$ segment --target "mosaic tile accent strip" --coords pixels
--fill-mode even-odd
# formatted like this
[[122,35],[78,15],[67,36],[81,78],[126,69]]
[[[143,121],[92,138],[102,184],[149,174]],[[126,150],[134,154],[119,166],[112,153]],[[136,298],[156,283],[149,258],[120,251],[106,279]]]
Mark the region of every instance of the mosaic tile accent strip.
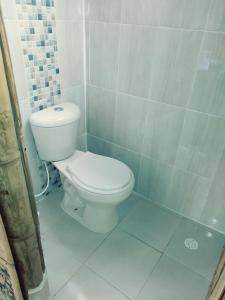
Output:
[[[40,110],[50,106],[61,100],[60,78],[59,69],[57,61],[57,46],[56,29],[54,0],[16,0],[18,16],[20,27],[21,40],[24,59],[27,77],[30,103],[32,112]],[[54,186],[60,186],[61,184],[59,173],[49,161],[48,166],[50,177],[50,183],[49,188],[46,194],[50,192]],[[42,188],[44,188],[46,184],[46,177],[45,170],[41,161],[39,163],[39,171],[41,179]]]
[[57,42],[55,29],[56,25],[55,20],[55,15],[54,0],[16,0],[19,21],[20,25],[22,46],[28,82],[29,95],[31,107],[33,112],[45,108],[54,104],[55,100],[59,101],[61,94],[59,75],[59,70],[57,62]]

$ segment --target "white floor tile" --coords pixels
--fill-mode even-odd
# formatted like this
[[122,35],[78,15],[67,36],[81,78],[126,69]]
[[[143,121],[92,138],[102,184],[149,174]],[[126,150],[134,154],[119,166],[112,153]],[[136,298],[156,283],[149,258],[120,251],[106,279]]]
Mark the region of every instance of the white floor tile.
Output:
[[[225,244],[225,236],[218,233],[198,224],[186,219],[184,219],[180,225],[179,228],[173,238],[170,242],[165,252],[168,256],[173,258],[192,269],[206,278],[211,279],[214,272],[223,247]],[[195,250],[191,250],[185,247],[185,239],[192,239],[196,240],[198,244],[198,248]],[[195,241],[193,246],[196,246]]]
[[66,283],[81,265],[81,263],[74,258],[74,253],[73,249],[67,247],[67,246],[60,243],[56,243],[51,240],[44,240],[43,244],[46,266],[50,289],[50,294],[53,295]]
[[117,290],[110,285],[102,279],[96,274],[92,271],[86,267],[83,267],[66,285],[54,298],[54,300],[127,300],[128,298],[123,295]]
[[52,228],[57,221],[65,214],[62,209],[60,205],[63,197],[63,190],[61,189],[56,189],[50,193],[46,198],[40,201],[37,205],[39,215],[40,227],[40,228],[42,235],[46,233],[48,230]]
[[51,245],[55,245],[56,248],[58,244],[59,245],[63,245],[63,247],[67,249],[73,253],[74,258],[82,262],[87,259],[90,254],[96,249],[106,236],[105,234],[95,233],[87,229],[76,221],[70,216],[64,215],[54,226],[54,227],[45,234],[44,238],[47,244]]
[[142,201],[134,208],[122,222],[120,225],[120,228],[142,240],[151,246],[161,251],[163,251],[168,243],[173,234],[175,230],[178,226],[181,220],[181,217],[157,206],[151,203],[146,201],[146,203]]
[[111,234],[90,258],[87,263],[93,270],[105,278],[109,282],[115,286],[128,296],[135,297],[138,293],[159,259],[161,254],[126,233],[119,230],[116,230]]
[[189,269],[183,265],[165,256],[160,260],[160,261],[151,275],[139,296],[137,299],[140,300],[164,300],[162,299],[171,300],[204,300],[207,293],[209,282],[201,276],[193,272]]

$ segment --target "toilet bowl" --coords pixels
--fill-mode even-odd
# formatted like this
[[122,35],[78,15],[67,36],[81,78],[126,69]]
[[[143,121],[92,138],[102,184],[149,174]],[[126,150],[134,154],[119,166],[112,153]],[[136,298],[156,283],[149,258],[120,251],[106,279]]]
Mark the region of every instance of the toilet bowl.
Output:
[[51,161],[59,171],[65,193],[61,205],[64,211],[83,225],[91,230],[95,232],[107,232],[113,229],[118,222],[118,217],[117,206],[128,198],[133,189],[135,180],[132,172],[128,166],[118,160],[88,152],[77,151],[77,140],[80,111],[76,105],[71,103],[64,103],[62,104],[53,106],[38,112],[31,114],[30,121],[32,130],[39,155],[42,160]]
[[60,174],[65,194],[61,205],[64,211],[89,229],[95,232],[107,232],[113,229],[118,222],[117,206],[129,196],[132,191],[134,184],[134,177],[132,172],[126,165],[119,161],[108,157],[102,156],[87,152],[76,151],[72,156],[65,160],[53,163],[60,172]]

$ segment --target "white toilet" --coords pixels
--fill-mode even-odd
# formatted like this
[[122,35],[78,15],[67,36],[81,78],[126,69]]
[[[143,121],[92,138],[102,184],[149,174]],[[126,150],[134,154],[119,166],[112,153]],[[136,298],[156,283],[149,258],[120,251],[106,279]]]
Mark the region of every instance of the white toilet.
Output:
[[117,205],[127,199],[134,187],[134,176],[130,168],[123,163],[115,159],[99,155],[94,154],[90,152],[84,152],[76,150],[77,146],[77,138],[80,115],[80,110],[75,104],[69,103],[62,103],[32,114],[30,120],[31,125],[35,141],[39,155],[42,160],[54,162],[53,163],[59,171],[64,189],[64,197],[62,203],[62,207],[64,211],[89,229],[96,232],[107,232],[113,229],[118,222]]

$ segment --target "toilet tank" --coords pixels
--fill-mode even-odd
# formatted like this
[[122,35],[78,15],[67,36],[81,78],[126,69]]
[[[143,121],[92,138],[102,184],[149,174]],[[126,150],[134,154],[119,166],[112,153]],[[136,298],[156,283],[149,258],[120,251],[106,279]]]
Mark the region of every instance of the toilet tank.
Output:
[[34,138],[39,155],[42,160],[49,161],[58,161],[63,160],[71,156],[75,151],[77,147],[78,137],[78,129],[80,116],[80,112],[79,107],[72,103],[63,103],[61,104],[55,105],[43,110],[33,113],[30,118],[30,122]]

